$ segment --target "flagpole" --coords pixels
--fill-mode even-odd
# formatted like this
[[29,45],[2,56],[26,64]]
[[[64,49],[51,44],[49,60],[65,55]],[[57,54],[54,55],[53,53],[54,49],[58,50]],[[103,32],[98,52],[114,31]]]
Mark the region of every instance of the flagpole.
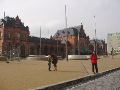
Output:
[[39,51],[40,49],[39,54],[41,60],[41,26],[40,28],[40,47]]
[[94,15],[95,27],[95,53],[97,56],[97,42],[96,31],[96,24],[95,17]]
[[80,35],[79,34],[79,29],[78,31],[78,55],[80,55],[80,51],[79,42],[80,44],[79,39],[80,41],[79,37]]
[[66,6],[65,4],[65,24],[67,29],[67,11],[66,8],[67,10]]
[[[68,47],[67,43],[68,39],[68,33],[66,31],[66,59],[68,62]],[[65,6],[65,27],[67,30],[67,16],[66,5]]]

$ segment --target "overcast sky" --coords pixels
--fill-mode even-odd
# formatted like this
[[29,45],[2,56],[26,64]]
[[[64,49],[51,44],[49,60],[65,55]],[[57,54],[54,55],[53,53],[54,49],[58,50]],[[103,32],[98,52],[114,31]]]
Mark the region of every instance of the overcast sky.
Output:
[[[81,22],[83,23],[86,34],[90,36],[91,39],[94,38],[94,32],[96,27],[97,35],[97,38],[102,39],[106,39],[107,35],[107,33],[120,32],[120,0],[0,0],[0,18],[3,18],[4,14],[3,15],[4,11],[6,12],[6,16],[15,17],[18,15],[21,19],[24,24],[29,26],[30,30],[30,34],[35,36],[39,36],[39,32],[40,28],[41,25],[42,33],[42,37],[50,37],[50,35],[54,35],[57,30],[65,28],[65,18],[64,9],[65,3],[67,6],[67,11],[68,23],[68,27],[76,26],[81,24]],[[95,18],[93,17],[96,16]],[[96,22],[96,26],[95,25]]]

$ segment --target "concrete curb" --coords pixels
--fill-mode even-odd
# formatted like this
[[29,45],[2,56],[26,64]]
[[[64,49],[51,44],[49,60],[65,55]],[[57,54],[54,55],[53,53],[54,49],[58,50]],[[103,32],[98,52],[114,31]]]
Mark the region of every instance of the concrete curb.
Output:
[[86,76],[82,78],[78,78],[66,81],[58,83],[45,86],[36,88],[37,89],[29,89],[32,90],[66,90],[66,89],[78,84],[82,84],[92,80],[94,80],[103,76],[114,72],[118,70],[120,70],[120,67],[117,68],[103,72],[93,75]]

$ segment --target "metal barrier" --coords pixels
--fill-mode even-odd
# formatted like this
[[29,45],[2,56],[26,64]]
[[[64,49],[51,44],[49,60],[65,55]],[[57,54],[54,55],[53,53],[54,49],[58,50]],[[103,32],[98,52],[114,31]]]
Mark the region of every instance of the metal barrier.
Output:
[[71,60],[86,60],[90,58],[90,55],[68,55],[68,59]]

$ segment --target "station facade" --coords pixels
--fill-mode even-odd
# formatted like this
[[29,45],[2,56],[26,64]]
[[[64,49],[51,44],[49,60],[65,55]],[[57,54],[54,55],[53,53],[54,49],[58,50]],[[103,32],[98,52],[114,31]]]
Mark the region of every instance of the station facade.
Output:
[[30,36],[30,34],[29,27],[24,25],[24,24],[18,16],[14,18],[12,18],[7,16],[5,17],[3,18],[5,19],[0,19],[0,54],[8,57],[16,56],[21,57],[27,57],[29,55],[47,55],[51,53],[55,53],[55,54],[64,56],[64,53],[63,53],[65,49],[64,44],[61,44],[61,42],[57,40],[51,39],[41,38],[41,47],[40,44],[40,38],[32,36]]
[[[89,36],[86,35],[82,24],[79,26],[71,27],[60,30],[57,31],[50,39],[46,38],[42,38],[40,39],[39,37],[31,36],[30,35],[29,27],[24,25],[24,24],[18,16],[15,17],[15,18],[7,16],[2,19],[0,19],[0,54],[9,57],[15,56],[22,57],[26,57],[29,55],[47,55],[53,53],[59,56],[61,56],[65,57],[66,50],[67,50],[68,50],[68,54],[74,55],[77,54],[88,54],[90,50],[94,50],[90,48],[92,47],[92,45],[94,49],[95,48],[93,44],[90,43],[90,41]],[[103,47],[106,45],[104,41],[103,46]],[[67,49],[66,49],[66,45],[67,45]],[[41,45],[40,43],[41,41]],[[102,48],[104,49],[106,48]],[[102,50],[104,51],[106,50]]]

